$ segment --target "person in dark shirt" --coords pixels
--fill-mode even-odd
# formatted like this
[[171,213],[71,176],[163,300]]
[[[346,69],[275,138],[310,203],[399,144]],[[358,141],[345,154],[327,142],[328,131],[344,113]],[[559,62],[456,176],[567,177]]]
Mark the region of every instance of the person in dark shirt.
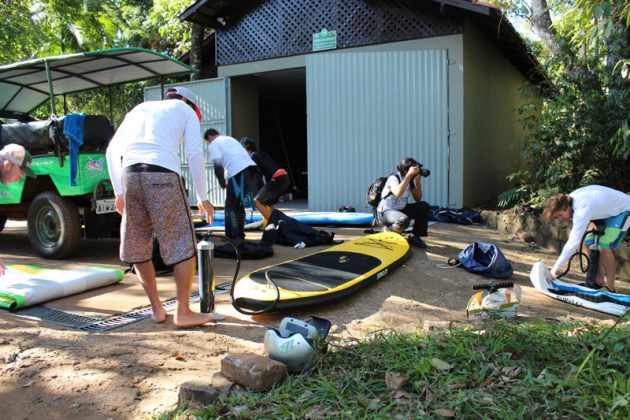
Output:
[[266,220],[269,220],[271,214],[274,206],[282,195],[286,192],[290,184],[290,179],[286,170],[282,168],[266,153],[258,150],[253,140],[248,137],[241,138],[241,144],[246,150],[262,174],[264,179],[264,184],[257,194],[254,200],[256,208]]

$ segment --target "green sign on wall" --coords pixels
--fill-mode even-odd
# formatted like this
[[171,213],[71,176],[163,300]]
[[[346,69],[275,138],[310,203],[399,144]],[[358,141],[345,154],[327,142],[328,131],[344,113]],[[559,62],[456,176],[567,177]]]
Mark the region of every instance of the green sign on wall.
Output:
[[328,31],[325,27],[318,33],[313,34],[313,40],[312,51],[317,51],[328,50],[337,48],[337,38],[336,31]]

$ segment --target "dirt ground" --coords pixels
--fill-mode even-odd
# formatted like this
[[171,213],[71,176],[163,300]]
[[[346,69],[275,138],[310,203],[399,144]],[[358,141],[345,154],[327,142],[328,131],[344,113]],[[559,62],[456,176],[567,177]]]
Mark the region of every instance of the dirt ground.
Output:
[[[226,320],[214,325],[191,329],[177,329],[172,326],[172,312],[165,324],[158,324],[145,320],[103,333],[87,333],[17,316],[0,310],[0,395],[1,417],[9,419],[118,419],[145,418],[174,407],[177,401],[179,385],[187,380],[209,378],[220,369],[220,359],[232,352],[252,352],[264,354],[262,343],[265,328],[278,325],[285,313],[252,317],[242,315],[232,308],[228,293],[217,296],[217,310],[227,316]],[[363,337],[370,332],[381,329],[413,330],[427,321],[464,320],[466,303],[473,293],[471,285],[488,280],[457,268],[445,268],[447,260],[476,240],[496,243],[514,265],[513,281],[524,289],[520,316],[561,319],[613,320],[614,317],[559,302],[535,292],[528,278],[531,265],[542,258],[550,266],[555,257],[552,253],[480,226],[437,224],[429,228],[428,250],[413,249],[407,262],[377,283],[340,302],[289,314],[304,319],[316,314],[333,322],[331,337]],[[84,241],[77,256],[69,260],[50,261],[37,258],[29,244],[25,225],[10,222],[0,237],[0,257],[7,263],[31,264],[49,268],[71,268],[89,264],[121,268],[117,255],[117,240]],[[122,283],[47,303],[48,306],[87,315],[105,317],[146,306],[148,302],[133,274],[126,274]],[[316,251],[321,248],[299,249],[276,246],[274,257],[263,260],[243,262],[241,273]],[[216,260],[215,273],[218,284],[230,281],[235,266],[232,260]],[[162,277],[159,282],[162,299],[174,298],[173,277]],[[363,228],[331,229],[339,240],[363,235]],[[618,289],[628,294],[628,283],[619,282]],[[258,239],[260,233],[248,233],[248,239]]]

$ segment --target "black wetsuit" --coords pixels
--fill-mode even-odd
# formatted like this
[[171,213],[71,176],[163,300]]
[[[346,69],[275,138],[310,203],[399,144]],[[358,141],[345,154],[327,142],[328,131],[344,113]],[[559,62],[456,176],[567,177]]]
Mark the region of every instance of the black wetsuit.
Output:
[[279,197],[287,190],[290,184],[290,179],[288,173],[275,162],[267,153],[260,151],[255,151],[250,156],[257,166],[264,178],[264,185],[256,195],[256,199],[263,204],[268,205],[273,205],[278,202]]
[[274,173],[281,168],[267,153],[260,151],[254,151],[250,156],[254,161],[261,172],[264,178],[265,184],[271,180]]

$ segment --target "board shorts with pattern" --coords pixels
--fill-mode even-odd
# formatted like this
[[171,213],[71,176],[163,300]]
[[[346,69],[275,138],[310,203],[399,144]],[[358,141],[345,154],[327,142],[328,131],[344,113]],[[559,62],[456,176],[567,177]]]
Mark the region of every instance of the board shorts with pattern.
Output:
[[152,259],[153,240],[154,234],[158,241],[162,258],[167,265],[172,265],[189,259],[196,254],[196,242],[193,223],[182,178],[177,173],[161,168],[162,172],[144,171],[135,171],[140,166],[155,168],[155,166],[139,164],[124,169],[122,182],[125,193],[124,212],[121,225],[121,236],[120,259],[124,262],[131,264],[145,262]]
[[[630,225],[630,211],[625,211],[618,215],[602,220],[594,221],[598,228],[597,230],[605,232],[600,237],[598,242],[600,248],[615,250],[618,249]],[[584,243],[586,245],[592,245],[594,242],[594,235],[590,233],[586,235]]]

